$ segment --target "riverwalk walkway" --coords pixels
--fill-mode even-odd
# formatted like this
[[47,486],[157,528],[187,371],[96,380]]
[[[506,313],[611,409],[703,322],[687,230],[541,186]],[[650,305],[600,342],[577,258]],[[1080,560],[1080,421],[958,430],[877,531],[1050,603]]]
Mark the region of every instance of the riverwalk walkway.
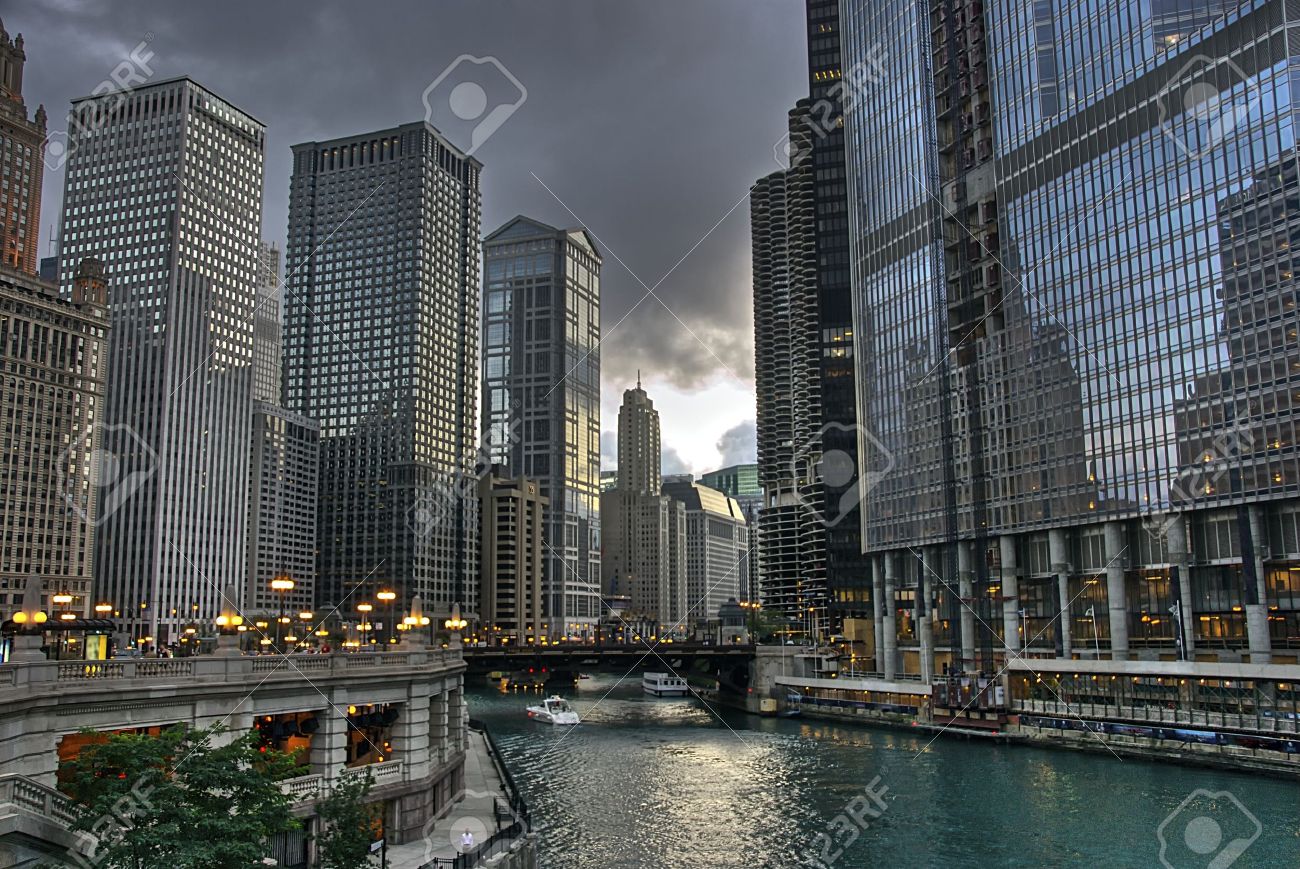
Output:
[[496,800],[507,801],[503,784],[491,759],[484,733],[469,729],[464,769],[465,797],[434,823],[426,826],[423,839],[392,847],[388,851],[389,869],[419,869],[435,858],[452,859],[458,854],[462,835],[468,828],[478,845],[498,830],[493,808]]

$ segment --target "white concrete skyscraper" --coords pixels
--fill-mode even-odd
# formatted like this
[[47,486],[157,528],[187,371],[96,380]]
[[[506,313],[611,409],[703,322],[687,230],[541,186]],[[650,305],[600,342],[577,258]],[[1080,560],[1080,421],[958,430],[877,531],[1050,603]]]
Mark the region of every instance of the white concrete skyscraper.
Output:
[[104,461],[100,480],[95,592],[120,610],[122,626],[133,638],[160,643],[174,640],[188,622],[217,616],[222,589],[242,586],[245,569],[253,315],[260,270],[264,125],[192,80],[181,78],[153,83],[107,101],[92,96],[73,101],[69,124],[75,138],[66,167],[59,278],[65,294],[71,291],[76,265],[85,257],[99,258],[111,275],[109,306],[111,325],[106,404],[99,432]]

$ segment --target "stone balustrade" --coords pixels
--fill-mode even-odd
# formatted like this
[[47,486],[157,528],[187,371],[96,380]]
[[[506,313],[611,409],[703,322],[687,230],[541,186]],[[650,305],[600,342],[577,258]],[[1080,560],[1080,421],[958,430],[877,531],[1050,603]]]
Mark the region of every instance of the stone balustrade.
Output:
[[295,679],[320,675],[355,675],[360,672],[435,669],[459,664],[462,659],[458,650],[428,649],[389,652],[339,653],[328,655],[275,655],[222,657],[210,656],[164,659],[114,659],[102,661],[46,661],[0,665],[0,689],[33,686],[43,683],[71,684],[123,680],[180,680],[200,682],[245,682],[251,674],[265,675],[270,679],[281,677]]

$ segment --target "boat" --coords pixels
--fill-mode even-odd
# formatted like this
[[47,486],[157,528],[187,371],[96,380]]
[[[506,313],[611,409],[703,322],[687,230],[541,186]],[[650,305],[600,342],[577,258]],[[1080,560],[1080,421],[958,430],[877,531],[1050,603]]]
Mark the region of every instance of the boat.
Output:
[[563,698],[557,695],[553,695],[543,700],[540,705],[528,706],[526,711],[529,718],[540,722],[558,725],[576,725],[580,723],[580,719],[578,715]]
[[690,689],[685,679],[670,674],[657,672],[647,672],[643,674],[642,686],[644,692],[656,696],[684,696],[690,693]]

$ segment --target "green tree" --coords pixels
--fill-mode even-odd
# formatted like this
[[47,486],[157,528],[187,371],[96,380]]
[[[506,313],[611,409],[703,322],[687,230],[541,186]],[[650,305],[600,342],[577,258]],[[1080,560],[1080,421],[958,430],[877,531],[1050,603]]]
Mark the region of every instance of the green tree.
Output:
[[269,839],[273,834],[297,828],[300,823],[289,814],[291,803],[278,782],[295,774],[294,760],[289,755],[264,749],[255,731],[236,734],[221,726],[195,729],[182,725],[163,730],[159,735],[114,734],[86,746],[76,757],[60,764],[69,795],[86,809],[72,827],[97,838],[94,863],[103,869],[248,869],[269,855]]
[[379,816],[380,805],[366,802],[373,786],[373,776],[367,768],[364,777],[355,776],[339,780],[328,797],[319,803],[317,810],[322,830],[317,839],[320,869],[361,869],[372,865],[370,850]]

